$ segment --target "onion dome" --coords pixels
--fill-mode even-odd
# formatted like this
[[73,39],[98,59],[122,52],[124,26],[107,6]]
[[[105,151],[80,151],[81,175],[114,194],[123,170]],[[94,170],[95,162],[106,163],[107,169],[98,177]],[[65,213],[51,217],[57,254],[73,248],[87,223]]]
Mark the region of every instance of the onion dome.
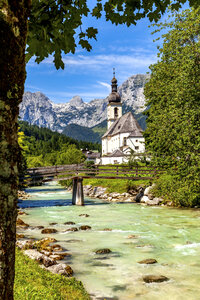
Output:
[[108,97],[108,101],[109,103],[112,102],[121,102],[121,97],[117,91],[117,79],[115,77],[115,72],[113,68],[113,80],[112,78],[111,83],[112,91]]

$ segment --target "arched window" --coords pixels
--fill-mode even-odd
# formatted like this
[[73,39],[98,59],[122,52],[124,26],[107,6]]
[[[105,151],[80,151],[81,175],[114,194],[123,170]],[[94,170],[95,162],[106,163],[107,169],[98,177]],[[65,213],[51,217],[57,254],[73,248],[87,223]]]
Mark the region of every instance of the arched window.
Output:
[[125,136],[123,139],[123,146],[126,146],[127,144],[127,138]]
[[114,109],[114,117],[117,118],[118,118],[118,108],[116,106]]

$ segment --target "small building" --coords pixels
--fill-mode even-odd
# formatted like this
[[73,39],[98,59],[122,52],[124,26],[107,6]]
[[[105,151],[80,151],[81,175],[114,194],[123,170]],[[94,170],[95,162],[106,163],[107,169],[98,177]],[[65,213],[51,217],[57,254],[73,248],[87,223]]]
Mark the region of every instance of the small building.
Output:
[[87,151],[82,151],[82,152],[86,157],[86,161],[91,161],[95,163],[93,164],[100,164],[101,160],[101,158],[100,160],[101,155],[98,151],[94,151],[86,150]]
[[111,82],[112,86],[112,91],[108,98],[107,113],[107,132],[103,135],[102,140],[102,155],[101,164],[112,164],[123,163],[128,162],[131,152],[133,152],[136,158],[144,154],[145,150],[145,142],[142,129],[133,115],[131,111],[123,115],[122,112],[122,107],[121,98],[117,90],[117,80],[115,77],[115,73]]

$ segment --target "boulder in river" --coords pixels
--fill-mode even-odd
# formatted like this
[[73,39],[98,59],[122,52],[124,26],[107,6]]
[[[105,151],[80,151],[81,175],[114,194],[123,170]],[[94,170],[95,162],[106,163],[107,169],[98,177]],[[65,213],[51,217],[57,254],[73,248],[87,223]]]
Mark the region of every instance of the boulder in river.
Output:
[[30,226],[24,222],[24,221],[19,218],[18,218],[16,222],[16,226],[18,227],[22,227],[25,228]]
[[92,228],[88,225],[83,225],[78,228],[81,230],[90,230]]
[[85,217],[89,217],[89,215],[87,214],[81,214],[78,216]]
[[75,225],[75,223],[71,221],[67,221],[69,222],[65,222],[64,225]]
[[68,231],[72,231],[73,232],[78,231],[78,228],[74,227],[71,228],[67,229],[66,228],[65,232]]
[[49,223],[50,226],[57,225],[57,223],[53,222],[54,223]]
[[52,228],[45,228],[47,229],[43,229],[41,232],[42,234],[46,234],[57,233],[57,230]]
[[144,276],[143,277],[143,281],[146,283],[151,283],[155,282],[158,283],[162,282],[167,281],[170,279],[165,276],[161,275],[146,275]]
[[140,264],[153,264],[157,263],[157,260],[155,259],[144,259],[144,260],[137,262]]
[[105,249],[100,249],[94,252],[97,254],[108,254],[112,252],[109,248],[103,248]]
[[136,235],[130,235],[126,238],[130,239],[134,239],[139,237]]

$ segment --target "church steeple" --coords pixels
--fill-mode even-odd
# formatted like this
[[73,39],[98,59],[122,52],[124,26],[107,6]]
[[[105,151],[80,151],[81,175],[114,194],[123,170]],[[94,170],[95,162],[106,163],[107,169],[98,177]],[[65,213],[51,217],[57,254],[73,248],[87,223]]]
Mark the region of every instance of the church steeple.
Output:
[[115,77],[115,68],[113,68],[113,78],[111,82],[112,89],[112,93],[115,92],[117,92],[117,79]]
[[117,79],[115,77],[115,68],[113,68],[113,77],[111,81],[111,86],[112,90],[108,98],[108,101],[111,102],[121,102],[121,98],[118,92],[117,91]]
[[117,80],[115,77],[115,68],[113,68],[113,77],[111,81],[111,86],[112,90],[108,98],[107,117],[108,123],[108,128],[119,118],[122,116],[122,107],[121,98],[118,92],[117,91]]

